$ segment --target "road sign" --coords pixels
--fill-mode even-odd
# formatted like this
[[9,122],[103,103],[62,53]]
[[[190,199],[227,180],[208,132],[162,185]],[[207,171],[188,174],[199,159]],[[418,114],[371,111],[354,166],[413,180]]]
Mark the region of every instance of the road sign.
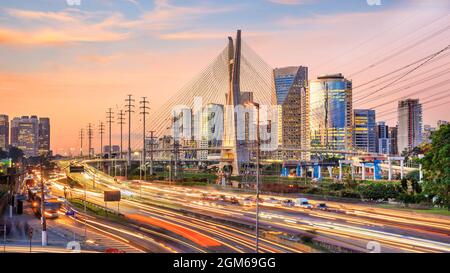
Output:
[[84,172],[84,166],[81,166],[71,165],[69,168],[70,173],[80,173]]
[[120,201],[121,199],[121,192],[119,191],[104,191],[104,200],[105,202],[109,202]]

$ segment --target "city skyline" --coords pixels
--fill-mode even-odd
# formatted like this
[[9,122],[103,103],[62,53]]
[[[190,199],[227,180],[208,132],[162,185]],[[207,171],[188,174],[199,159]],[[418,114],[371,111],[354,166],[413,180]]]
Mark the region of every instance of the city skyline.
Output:
[[[171,95],[198,73],[222,47],[225,37],[233,32],[237,23],[244,30],[247,43],[273,68],[291,65],[301,65],[309,68],[310,80],[327,73],[342,73],[357,86],[397,67],[401,67],[442,48],[446,41],[438,35],[432,37],[432,42],[424,42],[392,59],[364,72],[359,72],[369,65],[388,56],[391,49],[402,48],[392,42],[396,35],[404,35],[402,42],[408,46],[420,41],[420,35],[431,34],[442,29],[449,18],[442,13],[447,4],[443,1],[430,4],[418,1],[405,7],[403,1],[385,2],[380,6],[370,6],[364,1],[355,1],[326,8],[326,1],[316,1],[295,5],[284,5],[279,1],[266,1],[261,8],[251,11],[254,3],[242,5],[231,2],[223,3],[219,5],[197,4],[188,8],[181,3],[174,1],[156,1],[154,5],[125,3],[102,6],[102,12],[95,12],[99,6],[82,2],[81,6],[69,6],[64,2],[52,5],[28,5],[26,8],[7,0],[0,12],[4,20],[0,21],[0,55],[5,61],[0,67],[2,96],[13,91],[15,95],[2,100],[2,112],[12,117],[32,113],[41,116],[50,116],[55,133],[52,137],[52,149],[57,154],[62,147],[67,153],[71,147],[77,149],[79,128],[86,128],[88,122],[95,124],[104,119],[104,111],[109,107],[123,106],[123,97],[130,92],[137,97],[149,95],[151,111],[156,111],[166,98],[157,94],[163,93]],[[378,112],[395,110],[401,93],[393,94],[383,98],[366,101],[357,94],[367,92],[364,87],[354,91],[354,108],[368,108],[382,104],[384,99],[390,102],[376,109],[378,118]],[[450,110],[443,107],[437,107],[428,111],[424,106],[424,124],[435,124],[438,119],[448,119]],[[269,8],[274,11],[270,16],[272,25],[259,23],[260,17],[255,21],[241,19],[245,14],[254,13],[261,15]],[[151,31],[144,39],[142,27],[136,27],[138,18],[140,23],[153,25],[160,21],[160,29]],[[187,23],[184,31],[178,30],[171,20],[174,13]],[[214,21],[209,30],[193,26],[195,20]],[[396,112],[377,119],[395,127]],[[411,97],[421,99],[443,88],[436,88]],[[427,71],[443,65],[438,61],[423,69]],[[118,127],[115,123],[113,143],[118,144]],[[24,27],[35,24],[28,36],[24,35]],[[77,25],[68,33],[74,35],[60,35],[71,25]],[[352,49],[356,56],[367,56],[362,60],[347,53]],[[342,31],[347,39],[341,39],[334,32]],[[90,28],[83,20],[98,22]],[[320,39],[332,39],[333,43],[326,45]],[[355,23],[366,24],[368,28],[351,26]],[[134,115],[133,124],[139,124],[139,115]],[[381,25],[377,20],[381,17],[385,19]],[[92,30],[90,34],[80,35],[87,30]],[[161,24],[165,21],[171,21],[170,25]],[[389,90],[406,85],[402,83]],[[313,13],[314,9],[320,9],[320,13]],[[420,86],[407,89],[420,90]],[[296,15],[294,10],[303,12]],[[435,80],[440,81],[449,75]]]

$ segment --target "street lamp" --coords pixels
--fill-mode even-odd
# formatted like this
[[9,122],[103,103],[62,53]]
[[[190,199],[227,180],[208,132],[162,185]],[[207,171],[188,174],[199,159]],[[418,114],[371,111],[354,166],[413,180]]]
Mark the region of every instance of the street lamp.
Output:
[[259,130],[260,120],[260,107],[259,103],[249,101],[243,104],[247,107],[251,106],[255,107],[257,111],[257,115],[256,144],[257,144],[256,151],[256,223],[255,227],[256,231],[256,253],[260,252],[259,251],[259,195],[260,189],[259,176],[260,170],[259,172],[260,158],[260,134]]

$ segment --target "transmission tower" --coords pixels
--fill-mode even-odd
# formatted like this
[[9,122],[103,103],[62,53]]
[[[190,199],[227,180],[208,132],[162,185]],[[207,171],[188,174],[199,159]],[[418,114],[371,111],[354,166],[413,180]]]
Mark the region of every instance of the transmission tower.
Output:
[[125,119],[123,110],[119,110],[119,112],[117,114],[117,122],[120,126],[120,158],[124,157],[123,156],[123,126],[125,123],[124,121]]
[[83,133],[83,129],[80,129],[80,135],[79,133],[80,141],[80,157],[84,156],[83,155],[83,139],[84,135]]
[[100,142],[100,157],[103,158],[103,143],[104,127],[104,123],[102,122],[100,122],[99,126]]
[[132,99],[132,95],[130,94],[129,94],[127,99],[125,99],[126,103],[127,110],[126,108],[125,112],[128,113],[128,151],[127,156],[128,156],[127,160],[128,162],[128,166],[132,167],[131,166],[131,113],[135,112],[132,110],[134,106],[134,99]]
[[142,99],[140,102],[141,106],[139,107],[141,111],[140,114],[142,114],[143,120],[143,144],[142,153],[144,169],[144,182],[146,179],[146,147],[145,143],[146,137],[146,116],[150,113],[146,111],[150,109],[147,105],[149,102],[147,99],[146,101],[146,97],[142,97]]
[[88,137],[88,144],[89,148],[88,146],[89,151],[88,149],[89,158],[93,157],[92,156],[91,152],[92,150],[92,139],[93,135],[92,130],[92,126],[90,122],[88,125],[88,133],[87,131]]
[[109,128],[109,151],[108,158],[111,159],[112,157],[112,131],[113,115],[112,108],[108,108],[107,115],[107,121]]

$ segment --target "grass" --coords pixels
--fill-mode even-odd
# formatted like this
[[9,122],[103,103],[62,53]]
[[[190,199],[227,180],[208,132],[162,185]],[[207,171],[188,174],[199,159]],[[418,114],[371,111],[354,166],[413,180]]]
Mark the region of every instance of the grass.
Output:
[[[89,203],[86,203],[86,210],[88,214],[95,214],[95,215],[108,218],[110,220],[123,221],[123,216],[120,216],[116,214],[114,214],[110,212],[106,213],[106,212],[103,208],[96,206],[93,205]],[[81,211],[85,210],[84,209],[84,204],[85,203],[80,200],[70,200],[71,204],[72,204]]]
[[439,208],[435,207],[428,209],[416,209],[405,207],[399,207],[395,205],[389,204],[379,204],[381,205],[377,205],[377,206],[382,208],[398,210],[407,211],[425,214],[432,214],[437,215],[450,216],[450,211],[446,208]]

